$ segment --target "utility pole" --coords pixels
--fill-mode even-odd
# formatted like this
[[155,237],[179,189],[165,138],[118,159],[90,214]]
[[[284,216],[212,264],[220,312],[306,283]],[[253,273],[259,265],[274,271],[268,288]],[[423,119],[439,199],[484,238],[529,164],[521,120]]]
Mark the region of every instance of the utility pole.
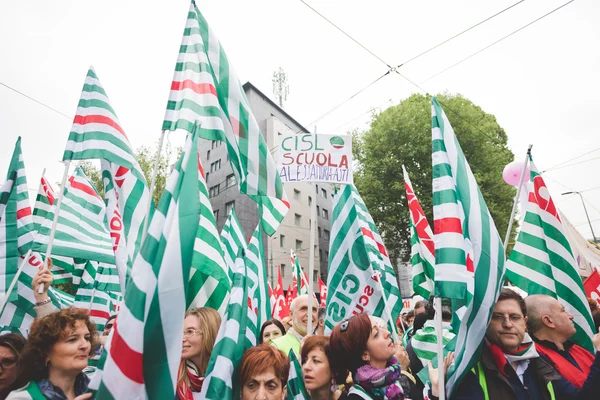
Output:
[[278,107],[284,108],[284,103],[287,99],[289,92],[289,86],[287,80],[287,75],[283,69],[284,68],[279,67],[278,70],[273,73],[272,81],[273,85],[273,93],[275,97],[276,103],[280,106]]
[[571,191],[567,192],[561,194],[563,195],[573,194],[577,194],[580,196],[586,217],[588,221],[589,227],[590,228],[594,243],[598,243],[595,236],[591,221],[590,220],[584,199],[581,193],[577,191]]

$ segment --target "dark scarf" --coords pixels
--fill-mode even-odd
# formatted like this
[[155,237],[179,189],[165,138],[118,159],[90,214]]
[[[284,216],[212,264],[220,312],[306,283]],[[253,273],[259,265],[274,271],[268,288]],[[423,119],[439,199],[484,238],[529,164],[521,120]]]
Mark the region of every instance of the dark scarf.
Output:
[[404,393],[400,382],[401,368],[397,359],[393,356],[387,363],[386,369],[377,369],[367,364],[359,368],[353,376],[353,380],[370,395],[375,399],[396,400],[400,400],[404,399]]
[[185,380],[181,380],[177,388],[177,395],[180,400],[193,400],[193,392],[201,392],[204,377],[198,377],[199,374],[194,364],[190,361],[186,359],[186,365],[185,374],[186,372],[190,383],[189,387]]
[[[42,380],[35,382],[44,396],[49,400],[67,400],[66,396],[62,389],[53,385],[48,379],[42,379]],[[75,396],[83,395],[87,390],[90,379],[83,373],[81,373],[76,377],[75,384]]]
[[590,369],[594,359],[593,355],[583,348],[575,344],[571,346],[568,352],[576,362],[579,368],[575,366],[557,352],[539,343],[536,343],[536,348],[539,353],[545,356],[550,360],[557,371],[569,382],[579,389],[583,386],[590,372]]

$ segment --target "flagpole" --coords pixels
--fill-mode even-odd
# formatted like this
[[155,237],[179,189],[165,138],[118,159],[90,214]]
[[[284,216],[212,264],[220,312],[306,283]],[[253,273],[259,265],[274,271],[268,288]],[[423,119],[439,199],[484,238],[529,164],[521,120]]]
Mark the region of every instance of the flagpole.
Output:
[[315,185],[311,183],[311,187],[314,188],[311,206],[310,237],[309,235],[309,275],[308,290],[309,294],[308,305],[309,313],[308,317],[307,334],[312,334],[313,330],[312,329],[313,324],[312,317],[312,303],[314,295],[314,276],[313,278],[314,270],[315,246],[315,233],[317,221],[316,208],[318,194]]
[[14,287],[18,281],[18,279],[23,269],[25,264],[29,258],[32,252],[32,249],[29,249],[20,265],[18,270],[10,285],[7,290],[0,307],[0,317],[1,317],[3,313],[11,293]]
[[533,145],[530,144],[528,148],[526,157],[521,174],[519,182],[519,186],[517,188],[517,192],[513,203],[513,207],[510,216],[508,224],[508,228],[505,236],[504,247],[506,251],[513,223],[514,216],[516,212],[516,208],[518,203],[523,183],[526,170],[529,162],[531,151]]
[[150,211],[152,205],[153,199],[153,192],[155,187],[156,181],[157,172],[159,167],[160,159],[166,130],[162,130],[156,155],[156,159],[155,163],[151,177],[149,192],[149,198],[146,211],[146,216],[144,222],[142,234],[142,244],[146,236]]
[[[52,225],[44,261],[43,269],[48,269],[48,261],[50,257],[57,225],[60,209],[64,195],[65,187],[68,175],[71,160],[64,161],[65,166],[62,181],[61,181],[59,197],[58,197],[55,209],[54,217]],[[38,288],[38,292],[39,294],[43,293],[44,289],[44,285],[40,284]]]
[[[88,315],[91,315],[91,311],[93,306],[93,302],[95,297],[96,287],[94,286],[91,297],[88,313]],[[96,281],[95,284],[97,283]]]
[[400,343],[399,337],[395,323],[395,322],[391,313],[385,293],[381,281],[383,278],[383,272],[382,275],[378,277],[377,281],[378,283],[379,288],[382,294],[382,298],[384,302],[384,307],[389,319],[390,324],[392,328],[392,334],[394,338],[394,343],[398,344],[399,343]]
[[438,362],[437,366],[438,372],[438,396],[439,400],[445,400],[445,378],[443,346],[442,319],[442,297],[435,297],[434,300],[435,317],[434,317],[437,334],[437,356]]

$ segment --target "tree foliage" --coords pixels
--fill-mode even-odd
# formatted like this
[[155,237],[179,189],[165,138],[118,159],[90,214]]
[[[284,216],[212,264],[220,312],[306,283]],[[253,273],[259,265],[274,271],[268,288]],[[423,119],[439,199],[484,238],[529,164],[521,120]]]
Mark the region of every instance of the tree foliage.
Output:
[[[356,165],[354,180],[358,189],[381,232],[392,260],[408,261],[410,255],[409,214],[402,170],[404,164],[412,182],[415,192],[432,227],[432,170],[431,147],[431,97],[415,94],[396,105],[374,116],[369,131],[353,133],[353,148]],[[460,95],[443,94],[437,96],[454,130],[502,238],[506,231],[515,193],[514,189],[502,180],[502,169],[515,158],[507,145],[507,136],[493,115],[485,113],[482,109]],[[513,235],[517,226],[513,226]]]

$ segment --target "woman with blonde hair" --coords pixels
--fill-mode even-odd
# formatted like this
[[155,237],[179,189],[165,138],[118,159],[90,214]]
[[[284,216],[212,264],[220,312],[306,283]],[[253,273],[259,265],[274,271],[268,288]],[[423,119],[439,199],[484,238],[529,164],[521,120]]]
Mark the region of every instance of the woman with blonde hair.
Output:
[[221,318],[218,312],[211,308],[203,307],[195,309],[189,310],[185,314],[183,339],[182,346],[182,359],[179,369],[177,385],[177,399],[182,400],[191,400],[199,398],[204,377],[221,322]]

